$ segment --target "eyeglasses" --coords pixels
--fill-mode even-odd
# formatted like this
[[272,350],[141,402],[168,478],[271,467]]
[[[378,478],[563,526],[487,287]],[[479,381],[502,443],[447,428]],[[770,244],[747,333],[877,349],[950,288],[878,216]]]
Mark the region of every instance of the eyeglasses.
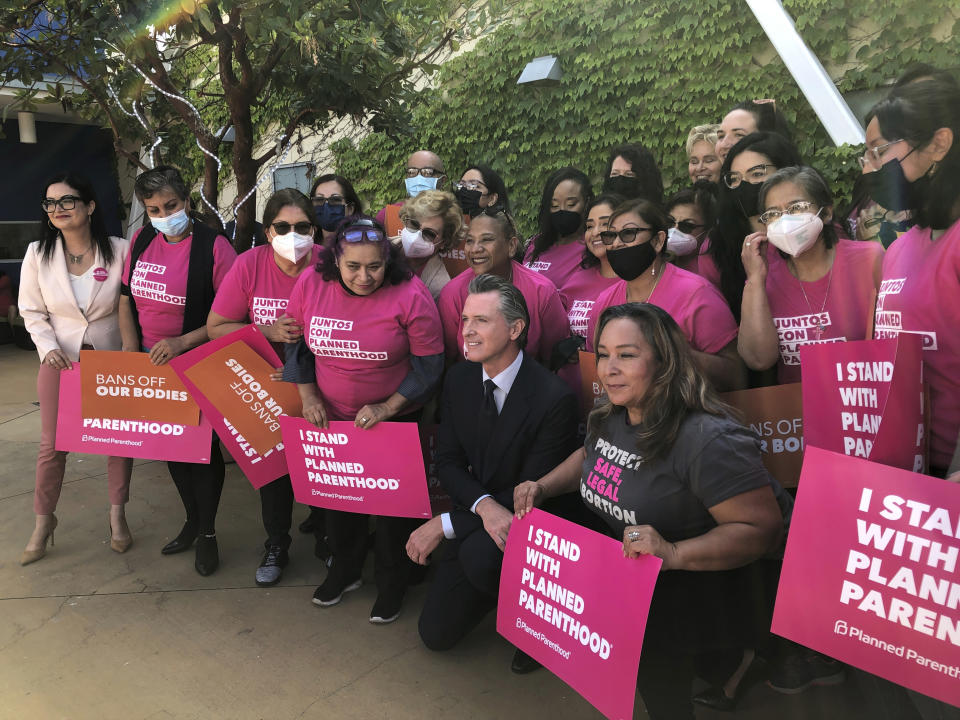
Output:
[[421,168],[413,167],[407,167],[405,172],[407,178],[413,178],[419,175],[426,178],[440,177],[444,175],[443,171],[432,167],[425,167]]
[[309,234],[313,227],[313,223],[302,221],[293,224],[281,221],[272,223],[271,226],[277,235],[285,235],[289,233],[292,228],[297,234],[304,235]]
[[737,187],[745,180],[748,182],[755,184],[762,182],[768,175],[767,169],[777,170],[776,166],[771,164],[761,164],[749,168],[745,173],[733,172],[726,173],[723,177],[724,183],[728,188],[733,189]]
[[48,213],[54,212],[56,208],[63,210],[71,210],[75,208],[78,201],[82,203],[82,198],[71,195],[66,195],[58,199],[49,198],[44,199],[41,203],[42,209]]
[[691,234],[696,230],[706,227],[704,224],[698,224],[691,220],[683,220],[678,222],[672,218],[670,218],[671,223],[681,232],[685,234]]
[[904,141],[902,138],[890,142],[867,149],[863,155],[857,159],[861,168],[870,167],[876,170],[882,166],[882,157],[885,150],[891,146]]
[[479,181],[461,181],[454,186],[456,190],[464,190],[464,189],[473,191],[480,190],[482,193],[487,191],[487,186],[483,183]]
[[785,210],[775,209],[771,209],[766,211],[759,216],[760,222],[765,225],[770,224],[786,214],[794,215],[809,212],[812,208],[817,207],[815,203],[807,201],[797,201],[787,206]]
[[311,199],[314,206],[320,207],[326,204],[335,207],[337,207],[345,205],[345,199],[339,195],[332,195],[326,198],[320,194],[311,198]]
[[423,238],[429,242],[434,243],[439,239],[439,233],[435,230],[431,228],[423,228],[419,222],[411,218],[407,218],[404,222],[406,228],[414,232],[419,231],[421,232]]
[[368,220],[360,220],[348,226],[341,231],[338,238],[349,243],[365,242],[376,243],[381,243],[386,240],[386,236],[382,229],[374,225],[372,221]]
[[643,227],[629,227],[618,231],[606,230],[599,233],[599,236],[604,245],[610,246],[619,238],[623,244],[627,245],[635,242],[640,232],[652,232],[653,228]]

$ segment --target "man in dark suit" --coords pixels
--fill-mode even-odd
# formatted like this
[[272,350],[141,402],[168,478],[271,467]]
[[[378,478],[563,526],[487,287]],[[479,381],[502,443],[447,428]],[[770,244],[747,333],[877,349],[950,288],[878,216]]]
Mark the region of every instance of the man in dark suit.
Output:
[[[449,540],[418,622],[423,643],[433,650],[450,649],[496,605],[503,552],[513,516],[513,490],[520,482],[540,478],[569,456],[576,444],[577,404],[573,392],[560,380],[523,352],[530,317],[522,294],[509,282],[493,275],[481,275],[472,280],[463,310],[462,327],[466,360],[449,369],[444,387],[436,464],[440,482],[454,502],[454,509],[425,523],[411,534],[406,550],[413,561],[423,565],[445,536]],[[512,669],[523,673],[537,666],[518,651]]]

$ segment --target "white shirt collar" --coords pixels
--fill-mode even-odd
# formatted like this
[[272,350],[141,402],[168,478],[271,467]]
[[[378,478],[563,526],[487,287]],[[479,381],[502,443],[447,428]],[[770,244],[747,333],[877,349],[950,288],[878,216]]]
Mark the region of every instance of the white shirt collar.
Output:
[[514,361],[505,369],[496,376],[491,378],[487,373],[485,369],[482,369],[482,380],[484,381],[491,379],[497,387],[494,392],[498,407],[498,410],[502,409],[503,402],[510,391],[515,381],[524,357],[523,351],[521,350]]

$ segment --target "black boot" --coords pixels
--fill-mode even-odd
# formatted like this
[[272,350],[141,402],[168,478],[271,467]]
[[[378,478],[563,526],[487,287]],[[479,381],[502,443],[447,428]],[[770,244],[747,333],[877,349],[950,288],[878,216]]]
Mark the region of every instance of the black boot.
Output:
[[198,573],[203,576],[208,576],[214,573],[217,569],[219,565],[219,560],[218,547],[215,533],[209,534],[200,534],[197,540],[196,551],[195,568]]

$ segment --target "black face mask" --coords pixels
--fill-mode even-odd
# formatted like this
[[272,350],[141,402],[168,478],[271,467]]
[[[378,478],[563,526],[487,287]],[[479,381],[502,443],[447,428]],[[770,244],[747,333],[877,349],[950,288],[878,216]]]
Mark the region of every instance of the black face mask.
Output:
[[904,175],[901,164],[900,159],[893,159],[882,166],[879,170],[863,175],[863,181],[867,194],[879,205],[888,211],[899,212],[906,210],[915,210],[919,207],[926,192],[929,182],[928,176],[924,176],[913,182],[908,181]]
[[638,178],[621,175],[605,178],[603,185],[603,192],[616,194],[628,199],[636,198],[641,196],[641,188]]
[[463,212],[472,218],[480,214],[482,208],[478,205],[483,193],[479,190],[472,190],[464,187],[455,190],[455,196],[460,207]]
[[568,236],[578,231],[582,224],[582,217],[580,213],[566,210],[560,210],[551,212],[550,219],[550,223],[555,232],[561,237]]
[[637,278],[649,268],[657,257],[657,252],[651,241],[638,244],[630,245],[614,250],[608,249],[606,255],[611,267],[619,278],[629,282]]
[[759,205],[759,195],[762,184],[758,183],[756,184],[742,181],[739,185],[731,190],[745,217],[749,218],[760,214]]

